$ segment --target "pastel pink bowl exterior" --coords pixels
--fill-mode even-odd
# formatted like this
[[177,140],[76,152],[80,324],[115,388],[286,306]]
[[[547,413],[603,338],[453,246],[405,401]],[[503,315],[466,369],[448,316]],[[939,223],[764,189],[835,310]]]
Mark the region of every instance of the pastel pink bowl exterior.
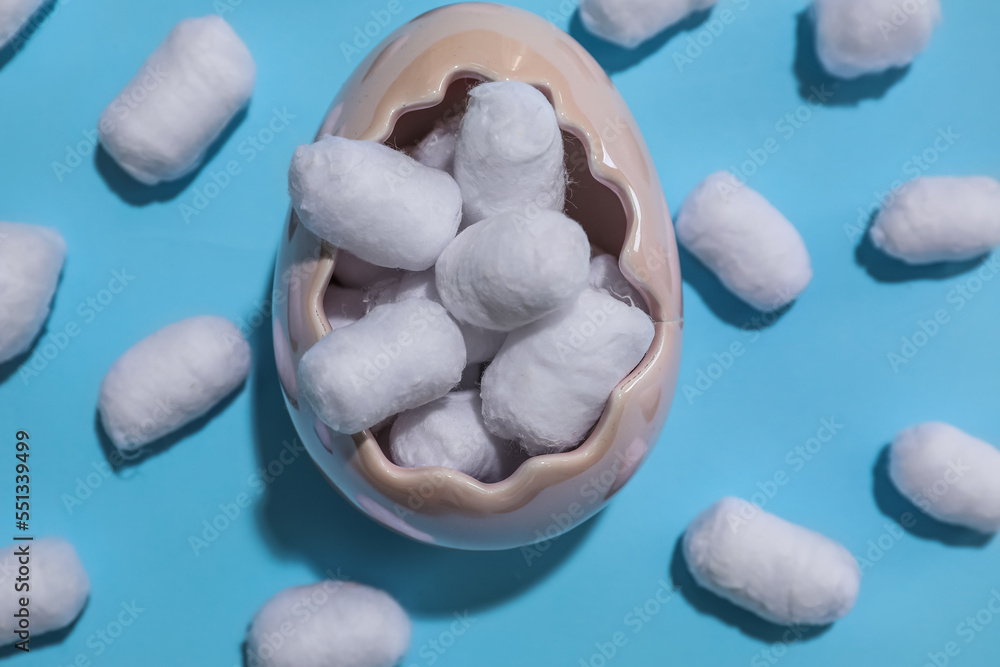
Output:
[[336,98],[318,134],[379,141],[405,147],[423,135],[446,105],[462,98],[472,81],[517,80],[534,85],[550,97],[567,140],[568,155],[578,157],[582,176],[574,179],[566,212],[581,222],[594,244],[619,256],[623,273],[644,295],[656,328],[654,342],[639,366],[616,387],[591,435],[574,451],[530,458],[507,480],[487,485],[456,471],[435,467],[406,470],[391,463],[370,431],[345,436],[329,429],[298,394],[295,370],[303,354],[330,330],[321,301],[333,274],[337,250],[306,231],[292,211],[282,234],[275,275],[274,346],[278,370],[289,413],[306,448],[324,476],[354,505],[388,528],[419,541],[458,549],[489,550],[513,548],[551,539],[591,517],[630,479],[655,443],[665,421],[676,385],[682,338],[681,284],[676,245],[669,213],[652,160],[634,118],[602,68],[575,40],[542,18],[522,10],[486,3],[464,3],[429,11],[393,33],[361,63]]

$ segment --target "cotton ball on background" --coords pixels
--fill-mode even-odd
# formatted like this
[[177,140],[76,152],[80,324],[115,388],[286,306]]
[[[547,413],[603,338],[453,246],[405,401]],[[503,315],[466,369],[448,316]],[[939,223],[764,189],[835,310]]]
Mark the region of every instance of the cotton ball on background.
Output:
[[458,131],[461,125],[462,115],[455,114],[437,122],[431,132],[420,141],[411,153],[412,157],[423,165],[444,171],[449,174],[453,172]]
[[929,515],[941,521],[973,529],[985,533],[993,533],[1000,530],[1000,450],[948,424],[939,422],[927,422],[902,430],[895,438],[890,448],[889,463],[889,474],[894,484],[904,496]]
[[362,431],[401,411],[417,407],[444,395],[459,382],[466,363],[465,347],[461,332],[442,306],[426,299],[414,298],[375,307],[359,321],[328,333],[304,354],[298,368],[298,387],[322,421],[338,432],[351,434]]
[[399,415],[390,431],[390,449],[392,460],[398,465],[409,468],[440,466],[459,471],[486,483],[499,481],[507,476],[512,468],[514,448],[511,443],[495,436],[486,429],[482,416],[482,402],[477,391],[454,391],[436,400]]
[[461,218],[461,193],[455,181],[446,173],[424,166],[403,153],[376,142],[351,140],[324,134],[316,143],[299,146],[295,151],[289,172],[289,190],[293,205],[302,223],[320,238],[368,262],[385,267],[419,271],[431,267],[440,253],[456,234]]
[[111,365],[100,386],[98,407],[105,430],[116,447],[124,452],[133,451],[201,417],[244,382],[250,369],[251,357],[250,346],[233,323],[224,318],[215,316],[196,316],[166,326],[135,344]]
[[965,177],[921,177],[906,183],[878,213],[870,231],[873,244],[888,254],[911,264],[923,264],[945,261],[959,261],[973,258],[989,252],[1000,244],[1000,181],[984,176]]
[[843,617],[853,608],[860,588],[861,573],[853,556],[844,546],[818,533],[775,516],[742,499],[728,497],[720,500],[696,517],[685,532],[682,545],[685,560],[696,582],[713,593],[773,623],[784,626],[799,625],[825,625]]
[[625,48],[633,49],[649,39],[695,12],[706,10],[715,4],[717,0],[582,0],[579,11],[581,22],[592,33],[606,40]]
[[570,303],[586,287],[589,273],[590,246],[586,234],[578,223],[557,212],[541,211],[528,222],[516,213],[501,214],[464,229],[440,256],[436,266],[436,285],[443,304],[460,321],[499,331],[511,331]]
[[606,293],[586,290],[571,305],[511,333],[482,378],[483,415],[488,429],[499,437],[517,441],[529,455],[560,452],[576,446],[599,419],[613,390],[643,359],[654,338],[654,325],[648,316],[639,309],[624,304]]
[[34,14],[45,4],[48,0],[1,0],[0,5],[0,51],[4,48],[25,26]]
[[598,291],[602,291],[629,305],[638,307],[645,312],[647,308],[645,300],[636,288],[625,278],[620,269],[618,257],[607,254],[600,254],[593,257],[590,262],[589,286]]
[[393,667],[401,661],[410,643],[411,625],[407,614],[393,598],[383,591],[352,582],[329,580],[315,584],[286,588],[270,599],[257,611],[248,630],[245,643],[246,663],[249,667]]
[[361,290],[345,288],[330,284],[325,292],[323,300],[324,311],[331,327],[336,329],[361,319],[367,312],[365,291]]
[[814,0],[812,13],[816,28],[816,45],[819,58],[825,69],[836,77],[848,79],[908,65],[927,47],[934,29],[941,20],[940,0],[912,0],[908,4],[897,0]]
[[59,231],[46,227],[18,223],[0,222],[0,324],[0,364],[27,351],[40,332],[50,312],[50,303],[55,292],[66,254],[66,244]]
[[101,145],[130,176],[147,185],[179,179],[195,170],[203,161],[211,145],[249,100],[255,84],[256,66],[248,49],[224,19],[214,15],[180,21],[146,60],[135,76],[101,114],[98,129]]
[[[32,637],[64,628],[72,623],[82,612],[90,592],[89,578],[73,546],[64,539],[57,537],[46,537],[28,541],[19,541],[0,550],[0,571],[5,573],[4,584],[0,590],[0,645],[9,645],[27,638],[17,634],[21,629],[15,614],[21,609],[20,597],[29,597],[30,631]],[[15,590],[14,581],[24,549],[28,550],[30,573],[30,590],[21,592]]]
[[401,272],[395,269],[378,266],[362,260],[342,249],[338,249],[336,257],[333,275],[342,286],[353,288],[360,288],[369,286],[382,281],[400,277]]
[[553,107],[543,94],[528,84],[512,81],[480,84],[469,92],[469,105],[460,127],[454,161],[454,172],[464,200],[465,223],[473,223],[506,211],[530,212],[538,208],[562,212],[565,202],[566,177],[562,136]]
[[722,171],[710,175],[692,191],[684,202],[676,222],[677,237],[688,250],[710,269],[731,292],[761,312],[776,310],[796,299],[812,279],[811,263],[805,244],[794,226],[759,193],[740,183],[728,172]]

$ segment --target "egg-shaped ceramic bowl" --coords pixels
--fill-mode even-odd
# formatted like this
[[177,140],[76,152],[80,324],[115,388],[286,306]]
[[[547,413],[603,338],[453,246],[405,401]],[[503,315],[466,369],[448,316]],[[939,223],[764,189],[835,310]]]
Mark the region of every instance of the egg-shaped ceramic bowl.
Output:
[[296,366],[305,352],[331,330],[322,304],[333,276],[338,250],[309,233],[292,210],[282,235],[275,276],[273,335],[277,366],[288,410],[307,451],[325,477],[351,503],[388,528],[419,541],[459,549],[498,550],[547,541],[589,519],[633,476],[655,443],[664,424],[676,385],[682,338],[681,280],[673,228],[654,164],[632,114],[603,69],[574,39],[542,18],[522,10],[490,3],[465,3],[443,7],[424,14],[394,32],[361,63],[337,96],[318,133],[381,142],[406,151],[447,114],[461,108],[470,88],[483,81],[517,80],[543,91],[553,105],[564,136],[569,183],[565,213],[582,225],[594,246],[619,257],[623,275],[642,295],[655,325],[655,337],[643,360],[613,391],[600,418],[584,442],[571,451],[528,458],[506,480],[486,484],[457,471],[439,467],[401,468],[387,458],[387,432],[342,435],[321,422],[297,389]]

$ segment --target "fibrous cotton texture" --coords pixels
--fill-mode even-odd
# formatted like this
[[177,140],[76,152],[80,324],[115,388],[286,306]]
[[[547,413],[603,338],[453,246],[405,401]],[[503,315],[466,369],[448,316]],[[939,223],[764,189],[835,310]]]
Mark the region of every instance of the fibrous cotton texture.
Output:
[[[465,341],[467,358],[467,363],[472,364],[490,361],[496,354],[508,334],[504,331],[491,330],[456,320]],[[391,300],[396,301],[408,298],[422,297],[441,304],[441,300],[436,285],[435,270],[433,268],[422,272],[408,273],[401,278],[390,296]]]
[[731,292],[761,312],[775,310],[794,300],[806,288],[812,277],[811,263],[805,244],[794,226],[760,194],[745,185],[738,183],[730,173],[722,171],[710,175],[689,194],[676,220],[676,235],[686,248],[711,270]]
[[577,445],[598,420],[614,388],[639,364],[651,345],[654,335],[654,325],[648,316],[637,308],[628,306],[607,294],[586,289],[571,305],[511,333],[482,378],[483,417],[490,431],[501,438],[517,441],[528,454],[534,455],[564,451]]
[[442,170],[448,173],[453,173],[457,137],[462,119],[461,115],[455,114],[436,123],[432,131],[419,142],[411,154],[414,159],[426,166]]
[[941,521],[962,526],[985,533],[1000,531],[1000,451],[988,443],[972,436],[949,424],[938,422],[927,422],[901,430],[890,447],[889,470],[890,478],[902,494],[926,513]]
[[402,411],[419,406],[444,395],[459,382],[466,363],[465,345],[460,330],[441,305],[423,298],[413,298],[376,307],[357,322],[337,329],[325,336],[303,355],[298,370],[299,387],[322,421],[341,433],[356,433]]
[[713,6],[717,0],[582,0],[579,11],[582,23],[591,32],[606,40],[631,50],[694,12],[705,10]]
[[27,634],[17,634],[24,631],[21,598],[28,598],[28,629],[32,638],[68,626],[81,614],[90,593],[90,580],[73,546],[63,538],[45,537],[29,541],[19,541],[0,550],[0,571],[3,581],[0,590],[0,645],[7,645],[27,639]]
[[0,49],[4,48],[21,30],[35,13],[45,4],[46,0],[1,0],[0,5]]
[[390,450],[393,461],[398,465],[410,468],[429,466],[441,466],[459,471],[485,482],[494,482],[504,478],[510,467],[512,445],[508,441],[495,436],[486,429],[482,416],[482,402],[477,391],[455,391],[425,405],[403,413],[395,420],[390,433]]
[[215,316],[196,316],[166,326],[132,346],[111,365],[100,386],[98,407],[105,430],[113,443],[122,451],[133,451],[191,422],[206,413],[244,382],[248,374],[251,361],[251,348],[235,325],[227,319]]
[[248,49],[224,19],[214,15],[180,21],[147,59],[134,77],[101,114],[98,126],[100,141],[104,148],[129,175],[147,185],[179,179],[193,171],[201,164],[211,145],[249,100],[255,84],[256,66]]
[[941,20],[940,0],[911,0],[905,3],[898,0],[815,0],[812,10],[816,28],[816,46],[820,61],[829,73],[841,78],[848,79],[908,65],[927,47],[934,29]]
[[970,259],[989,252],[1000,244],[1000,181],[984,176],[965,177],[923,177],[907,182],[879,212],[870,231],[873,244],[888,254],[911,264],[919,264]]
[[860,588],[861,574],[853,555],[840,544],[818,533],[775,516],[742,499],[728,497],[720,500],[700,514],[688,527],[683,538],[683,552],[690,571],[699,585],[770,622],[782,625],[824,625],[843,617],[853,608]]
[[66,254],[66,244],[60,233],[54,229],[40,226],[0,221],[0,364],[27,351],[41,330],[50,312],[50,304],[56,289]]
[[607,254],[600,254],[593,257],[590,262],[590,269],[588,281],[591,288],[598,291],[602,291],[627,304],[646,310],[646,302],[636,288],[625,278],[620,269],[617,257]]
[[359,141],[326,135],[313,144],[299,146],[295,151],[289,173],[289,189],[293,205],[302,223],[320,238],[355,255],[362,260],[384,267],[421,271],[432,266],[441,252],[456,234],[461,218],[461,193],[455,181],[446,173],[423,165],[403,153],[376,142]]
[[410,643],[411,625],[407,614],[393,598],[381,590],[346,581],[328,580],[315,584],[288,588],[275,595],[258,610],[248,630],[245,645],[247,667],[393,667],[399,664]]
[[501,214],[471,226],[462,231],[440,256],[436,266],[436,283],[442,302],[458,320],[493,330],[511,331],[572,302],[588,284],[590,248],[586,234],[578,223],[557,212],[539,211],[531,221],[525,221],[516,213]]
[[503,212],[516,211],[529,216],[539,209],[562,211],[565,203],[566,177],[562,136],[554,110],[546,97],[530,85],[512,80],[481,84],[469,92],[469,105],[460,127],[454,160],[454,173],[464,200],[465,223],[474,223]]

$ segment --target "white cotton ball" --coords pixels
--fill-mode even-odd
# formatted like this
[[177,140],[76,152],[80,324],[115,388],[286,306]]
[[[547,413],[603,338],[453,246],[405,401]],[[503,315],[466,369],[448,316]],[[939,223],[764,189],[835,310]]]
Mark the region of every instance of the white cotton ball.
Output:
[[335,329],[345,326],[360,319],[367,313],[366,297],[365,290],[344,288],[330,284],[324,295],[323,303],[324,311],[331,327]]
[[966,527],[985,533],[1000,532],[1000,450],[948,424],[939,422],[928,422],[904,429],[895,438],[890,448],[889,475],[900,492],[923,511],[941,521]]
[[196,316],[166,326],[135,344],[111,365],[100,386],[98,407],[105,430],[113,443],[122,451],[133,451],[170,433],[202,416],[243,383],[250,369],[251,353],[249,345],[235,325],[227,319],[215,316]]
[[432,266],[440,253],[456,234],[461,218],[461,193],[455,181],[446,173],[424,166],[403,153],[376,142],[360,141],[325,135],[313,144],[299,146],[294,153],[289,174],[289,190],[294,207],[302,223],[320,238],[355,255],[362,260],[384,267],[422,271]]
[[268,600],[256,613],[247,633],[245,646],[247,667],[393,667],[401,661],[410,643],[411,625],[407,614],[391,596],[380,590],[352,582],[328,580],[316,584],[287,588]]
[[684,246],[713,272],[727,288],[744,301],[760,311],[776,310],[796,299],[812,279],[810,258],[803,240],[793,225],[759,193],[740,183],[728,172],[720,171],[709,176],[690,193],[684,203],[676,221],[677,236]]
[[511,331],[570,303],[586,286],[588,281],[590,248],[586,234],[578,223],[557,212],[541,211],[531,221],[525,221],[516,213],[500,214],[464,229],[439,257],[436,267],[436,285],[443,304],[460,321],[499,331]]
[[921,177],[907,182],[879,212],[870,231],[873,244],[888,254],[911,264],[923,264],[945,261],[961,261],[987,253],[1000,244],[1000,181],[984,176],[966,177]]
[[0,0],[0,49],[4,48],[21,30],[35,13],[45,4],[47,0]]
[[[28,638],[19,624],[20,618],[14,615],[22,612],[21,597],[28,598],[29,630],[32,637],[64,628],[72,623],[82,612],[91,590],[89,578],[73,546],[64,539],[57,537],[46,537],[28,541],[18,541],[0,550],[0,638],[0,645],[5,646]],[[20,566],[27,566],[29,573],[26,581],[17,582]],[[16,590],[15,584],[26,585],[26,589]]]
[[461,188],[466,223],[473,223],[506,211],[531,212],[537,209],[560,211],[564,209],[566,182],[563,140],[554,109],[543,94],[528,84],[514,81],[502,81],[479,85],[470,91],[468,109],[461,123],[454,161],[455,178]]
[[825,69],[832,75],[846,79],[879,72],[894,67],[907,66],[927,47],[934,29],[941,20],[940,0],[916,0],[906,3],[895,0],[815,0],[812,11],[816,27],[816,45],[819,58]]
[[462,115],[455,114],[438,121],[430,133],[421,140],[414,149],[411,156],[423,165],[444,171],[450,174],[453,173],[458,131],[461,125]]
[[486,429],[482,416],[482,402],[477,391],[454,391],[434,401],[400,414],[392,426],[389,439],[391,458],[399,466],[410,468],[439,466],[457,470],[484,482],[495,482],[504,478],[510,468],[512,444],[495,436]]
[[483,415],[488,429],[499,437],[517,441],[528,454],[534,455],[564,451],[579,444],[600,417],[613,390],[643,359],[654,338],[654,324],[642,310],[626,305],[605,293],[586,290],[572,304],[511,333],[482,378]]
[[378,266],[362,260],[342,249],[338,249],[334,269],[333,275],[343,287],[358,288],[367,287],[379,282],[400,277],[400,270]]
[[589,283],[590,287],[598,291],[603,291],[626,304],[640,308],[645,312],[647,308],[645,300],[636,288],[625,278],[620,269],[617,257],[607,254],[600,254],[593,257],[590,262]]
[[[487,329],[456,320],[465,342],[468,364],[489,362],[498,352],[508,332]],[[431,268],[422,272],[408,273],[399,281],[390,300],[397,301],[409,298],[422,297],[441,304],[441,300],[436,285],[435,269]]]
[[340,433],[356,433],[404,410],[420,406],[445,394],[460,381],[466,362],[465,348],[461,332],[442,306],[426,299],[415,298],[376,307],[358,321],[329,333],[304,354],[298,368],[298,387],[322,421]]
[[179,179],[195,170],[203,161],[209,148],[248,101],[255,85],[256,66],[248,49],[225,20],[215,15],[181,20],[146,60],[138,72],[101,114],[98,125],[100,141],[104,148],[129,175],[147,185]]
[[845,547],[823,535],[773,515],[742,499],[728,497],[720,500],[701,513],[688,527],[683,538],[683,552],[690,571],[699,585],[770,622],[782,625],[825,625],[843,617],[853,608],[859,592],[861,573],[853,556]]
[[705,10],[713,6],[717,0],[582,0],[579,11],[581,22],[592,33],[602,38],[625,48],[633,49],[694,12]]
[[27,351],[41,330],[50,312],[50,303],[55,292],[66,254],[66,244],[60,233],[54,229],[20,223],[0,222],[0,364]]

